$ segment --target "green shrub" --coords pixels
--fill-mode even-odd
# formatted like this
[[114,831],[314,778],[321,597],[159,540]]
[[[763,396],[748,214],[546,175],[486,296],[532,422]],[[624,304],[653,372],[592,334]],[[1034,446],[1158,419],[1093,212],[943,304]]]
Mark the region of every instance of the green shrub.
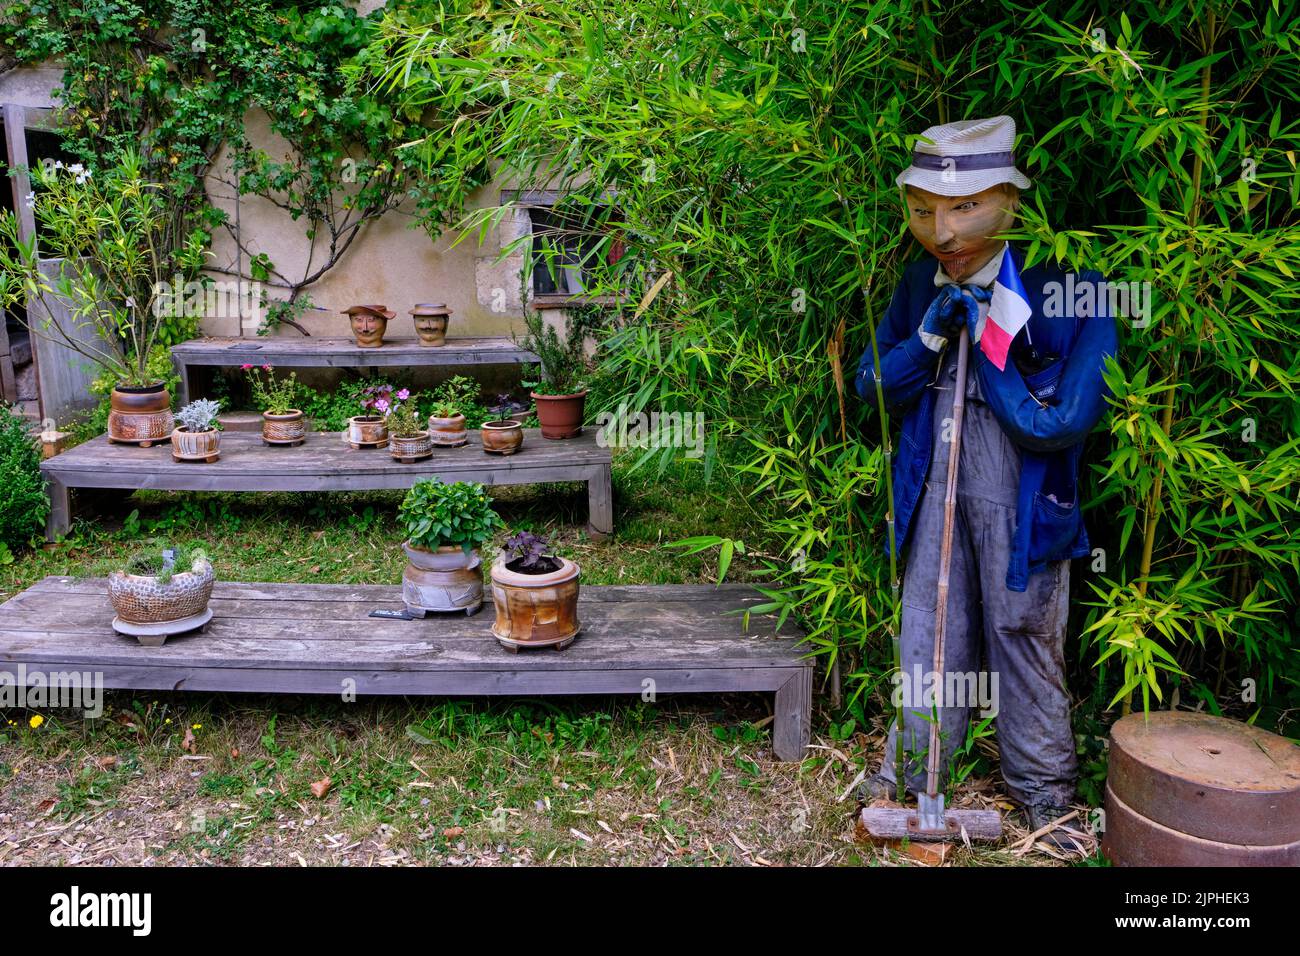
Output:
[[460,547],[466,554],[490,540],[495,530],[504,524],[492,509],[491,500],[482,484],[468,482],[446,484],[435,478],[424,478],[415,483],[402,502],[398,516],[407,533],[408,540],[413,547],[435,550],[440,547]]
[[29,433],[26,421],[7,406],[0,410],[0,545],[9,550],[28,544],[32,536],[40,530],[49,511],[49,505],[39,467],[41,456],[37,439]]

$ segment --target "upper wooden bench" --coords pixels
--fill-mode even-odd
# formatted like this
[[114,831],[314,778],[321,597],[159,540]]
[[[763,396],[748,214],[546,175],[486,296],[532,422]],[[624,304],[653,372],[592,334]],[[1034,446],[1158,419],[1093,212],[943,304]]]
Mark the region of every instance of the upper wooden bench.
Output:
[[588,428],[577,438],[558,441],[543,439],[538,429],[526,429],[522,449],[508,457],[484,453],[477,430],[469,431],[469,443],[459,448],[437,448],[431,458],[412,464],[395,463],[387,449],[352,449],[338,432],[309,432],[302,446],[274,447],[263,444],[260,432],[229,431],[222,434],[219,460],[213,463],[174,462],[168,441],[149,448],[110,443],[104,435],[42,461],[51,503],[46,536],[52,541],[69,530],[71,518],[70,488],[149,489],[183,491],[346,491],[409,488],[417,478],[435,475],[446,481],[476,481],[490,486],[576,480],[587,484],[589,510],[588,529],[596,537],[613,533],[611,450],[596,443],[597,428]]
[[0,605],[0,668],[16,674],[21,663],[27,673],[99,673],[105,688],[280,693],[473,696],[480,695],[633,694],[652,702],[660,693],[774,692],[773,751],[783,760],[801,759],[810,735],[812,665],[797,646],[801,636],[790,624],[779,637],[771,615],[751,615],[747,632],[737,612],[766,599],[748,585],[581,586],[579,610],[582,629],[576,641],[562,652],[541,649],[512,654],[491,636],[491,602],[476,615],[437,615],[409,621],[368,617],[372,609],[402,610],[399,585],[360,585],[216,583],[210,605],[214,615],[204,631],[169,638],[163,647],[146,647],[114,632],[104,579],[48,577]]
[[199,367],[232,367],[247,364],[294,368],[312,367],[375,368],[508,364],[538,362],[538,356],[505,337],[450,337],[439,347],[420,346],[417,338],[387,337],[379,348],[360,348],[352,338],[298,337],[244,337],[206,337],[187,341],[171,347],[172,360],[181,381],[178,398],[182,405],[201,395],[195,393],[194,368]]

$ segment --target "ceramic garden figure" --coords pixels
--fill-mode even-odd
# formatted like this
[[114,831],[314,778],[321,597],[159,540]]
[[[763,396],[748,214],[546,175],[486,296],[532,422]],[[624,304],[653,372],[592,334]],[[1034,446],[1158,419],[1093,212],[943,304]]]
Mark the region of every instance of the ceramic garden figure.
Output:
[[[970,712],[995,716],[1002,775],[1010,795],[1027,809],[1032,830],[1067,812],[1074,797],[1077,769],[1064,662],[1071,559],[1090,554],[1077,485],[1081,443],[1107,409],[1102,367],[1118,345],[1114,320],[1094,296],[1069,299],[1061,308],[1061,290],[1102,283],[1099,272],[1070,277],[1050,263],[1025,268],[1023,252],[995,236],[1012,227],[1021,191],[1031,183],[1014,165],[1014,120],[1001,116],[930,127],[915,148],[910,165],[898,176],[911,233],[927,255],[907,267],[877,332],[883,394],[894,416],[903,418],[894,464],[895,545],[905,559],[900,636],[907,790],[921,791],[934,681],[930,675],[954,388],[957,336],[966,326],[972,344],[960,451],[946,639],[947,692],[940,712],[943,769],[964,737]],[[864,797],[894,795],[896,726],[892,727],[881,770],[864,784]],[[871,348],[866,349],[855,383],[862,399],[876,401]]]

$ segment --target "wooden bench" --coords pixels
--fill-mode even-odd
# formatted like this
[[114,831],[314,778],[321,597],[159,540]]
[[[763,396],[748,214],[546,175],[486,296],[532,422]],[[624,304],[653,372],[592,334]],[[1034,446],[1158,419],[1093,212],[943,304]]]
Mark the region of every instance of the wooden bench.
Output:
[[70,488],[194,491],[347,491],[409,488],[417,478],[435,475],[446,481],[474,481],[494,486],[543,482],[576,481],[587,483],[589,512],[588,529],[595,538],[613,533],[613,514],[610,448],[598,446],[595,428],[588,428],[578,438],[560,441],[544,440],[537,429],[526,429],[522,449],[509,457],[484,453],[478,432],[471,430],[469,443],[459,448],[438,448],[431,458],[412,464],[395,463],[387,449],[352,449],[338,432],[311,432],[301,447],[274,447],[263,444],[260,433],[228,432],[223,434],[217,463],[174,462],[169,442],[148,448],[112,443],[103,435],[42,461],[51,503],[46,536],[52,541],[69,530],[71,517]]
[[801,636],[791,628],[778,638],[773,616],[751,615],[747,633],[737,611],[766,600],[748,585],[582,586],[580,598],[581,633],[565,651],[542,649],[511,654],[491,636],[491,603],[473,617],[457,614],[408,621],[368,617],[373,609],[402,610],[399,585],[262,584],[217,582],[210,607],[215,614],[204,631],[173,637],[162,647],[146,647],[113,631],[105,581],[51,576],[0,605],[0,668],[15,674],[20,663],[29,672],[100,672],[106,689],[332,694],[476,696],[483,695],[634,694],[649,700],[662,693],[774,692],[773,750],[783,760],[800,760],[810,737],[812,666],[796,646]]
[[539,361],[537,356],[506,337],[451,337],[440,347],[421,346],[416,338],[386,337],[383,346],[376,348],[361,348],[350,338],[273,336],[247,338],[203,337],[175,345],[170,350],[173,364],[180,378],[178,399],[181,406],[202,394],[196,370],[202,368],[233,367],[248,364],[293,368],[392,368],[530,363]]

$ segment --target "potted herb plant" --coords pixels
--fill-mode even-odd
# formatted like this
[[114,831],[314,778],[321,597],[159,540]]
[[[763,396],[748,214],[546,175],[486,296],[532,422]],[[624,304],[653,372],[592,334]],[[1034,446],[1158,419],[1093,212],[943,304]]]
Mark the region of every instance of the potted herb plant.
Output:
[[395,460],[409,464],[432,455],[433,445],[428,431],[421,428],[423,422],[417,411],[415,397],[406,388],[396,392],[395,398],[386,416],[390,453]]
[[492,631],[503,647],[516,652],[522,647],[552,646],[560,650],[569,644],[579,632],[578,605],[580,570],[576,563],[555,554],[548,538],[524,530],[508,538],[490,573],[495,615]]
[[346,436],[353,449],[385,447],[388,443],[388,431],[386,421],[386,416],[391,407],[395,389],[391,384],[384,383],[363,388],[361,394],[362,414],[349,418]]
[[468,441],[465,416],[457,405],[447,401],[438,401],[433,405],[428,421],[429,434],[434,445],[445,447],[457,447],[465,445]]
[[264,442],[269,445],[301,445],[305,439],[306,429],[304,413],[295,406],[299,391],[295,372],[291,372],[288,377],[276,380],[273,366],[267,364],[257,367],[245,363],[241,368],[249,374],[250,388],[255,405],[262,410],[263,425],[262,429]]
[[527,331],[522,342],[523,346],[538,356],[540,361],[538,382],[524,383],[532,387],[531,397],[535,400],[542,437],[555,440],[574,438],[581,433],[587,393],[583,380],[588,369],[585,347],[586,323],[571,317],[564,338],[537,313],[526,318]]
[[27,199],[36,221],[40,243],[20,235],[19,218],[12,212],[0,212],[0,307],[30,332],[91,361],[114,380],[107,426],[109,441],[147,446],[167,440],[175,428],[167,383],[149,369],[153,348],[192,320],[184,314],[185,296],[172,285],[176,277],[193,278],[204,265],[205,246],[200,228],[176,240],[176,226],[187,222],[185,211],[175,207],[176,199],[147,178],[141,156],[127,150],[114,166],[93,172],[79,164],[41,163],[30,168],[32,192]]
[[439,347],[444,345],[449,318],[452,312],[445,304],[437,303],[416,304],[411,311],[420,346]]
[[113,571],[107,581],[109,600],[116,614],[113,624],[114,630],[137,637],[141,644],[160,647],[168,636],[202,627],[211,617],[209,606],[215,579],[212,566],[203,550],[159,546],[133,555],[124,569]]
[[401,503],[398,517],[407,534],[403,547],[408,559],[402,582],[403,601],[410,612],[422,618],[429,611],[464,611],[471,615],[482,605],[483,587],[479,549],[502,523],[491,507],[491,499],[481,484],[461,482],[446,484],[432,477],[417,480]]
[[177,412],[176,417],[181,424],[171,434],[172,454],[175,461],[201,461],[210,463],[218,460],[221,430],[217,417],[220,412],[220,402],[202,399],[192,402]]

